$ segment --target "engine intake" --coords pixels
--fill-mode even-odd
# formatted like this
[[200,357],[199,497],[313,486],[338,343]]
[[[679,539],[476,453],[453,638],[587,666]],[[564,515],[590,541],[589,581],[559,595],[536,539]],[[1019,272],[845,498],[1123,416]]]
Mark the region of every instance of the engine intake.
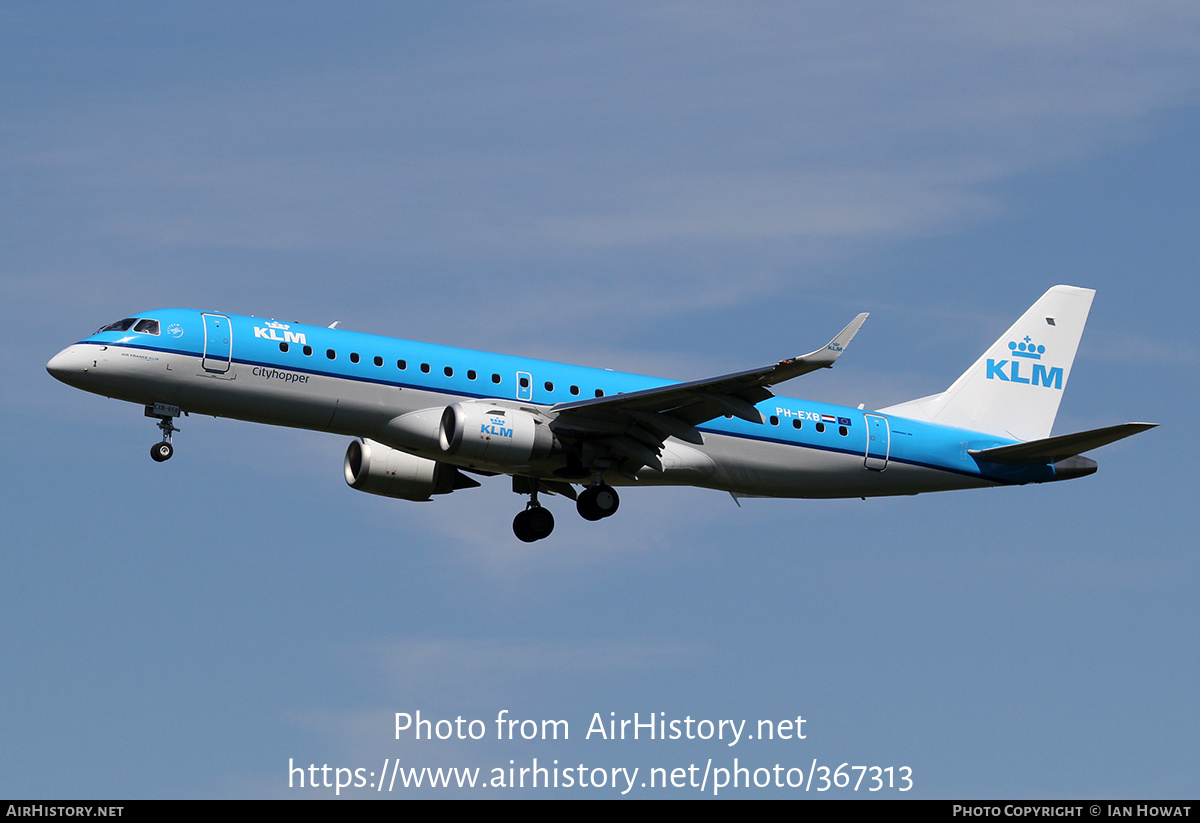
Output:
[[432,495],[449,493],[455,490],[480,486],[479,482],[468,477],[452,466],[412,455],[367,439],[356,439],[349,444],[344,461],[345,481],[354,489],[377,495],[414,501],[428,501]]

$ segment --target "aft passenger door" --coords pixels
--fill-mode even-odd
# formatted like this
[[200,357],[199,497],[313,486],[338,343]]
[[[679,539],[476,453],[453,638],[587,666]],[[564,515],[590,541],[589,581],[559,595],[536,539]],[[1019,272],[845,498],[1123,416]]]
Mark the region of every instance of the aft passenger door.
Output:
[[881,415],[865,414],[868,437],[865,458],[865,466],[868,470],[882,471],[886,468],[889,454],[890,440],[890,430],[887,418]]

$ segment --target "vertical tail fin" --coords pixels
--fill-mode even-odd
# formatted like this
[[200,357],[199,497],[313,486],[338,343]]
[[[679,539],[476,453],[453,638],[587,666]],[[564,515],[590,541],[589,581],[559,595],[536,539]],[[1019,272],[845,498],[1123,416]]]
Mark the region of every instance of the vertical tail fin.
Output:
[[1025,441],[1049,437],[1084,328],[1095,291],[1089,289],[1060,285],[1051,288],[999,339],[943,393],[880,410],[887,413]]

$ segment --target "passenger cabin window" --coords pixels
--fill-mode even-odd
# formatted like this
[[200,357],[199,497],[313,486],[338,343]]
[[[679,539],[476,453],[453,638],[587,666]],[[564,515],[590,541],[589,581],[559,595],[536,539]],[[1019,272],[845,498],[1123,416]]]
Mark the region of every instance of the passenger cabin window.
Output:
[[159,321],[151,319],[140,319],[133,328],[133,332],[156,335],[159,335],[160,331]]
[[384,363],[383,358],[379,356],[375,356],[373,359],[374,365],[378,367],[382,367]]
[[604,391],[601,389],[596,389],[595,392],[595,397],[599,398],[604,396]]
[[420,367],[421,372],[428,374],[430,371],[430,365],[427,363],[422,363]]
[[312,346],[306,345],[303,348],[303,352],[305,356],[311,356],[313,352]]
[[572,385],[569,390],[572,395],[579,395],[580,391],[578,386]]
[[454,372],[452,367],[448,366],[444,367],[444,372],[447,377],[452,377]]
[[350,355],[351,362],[356,364],[360,362],[360,357],[358,353],[352,352]]
[[547,392],[553,392],[554,388],[554,384],[548,380],[544,385]]
[[493,374],[491,379],[494,384],[501,384],[501,376],[498,374]]
[[331,360],[336,359],[336,351],[332,349],[328,349],[326,353],[327,358]]
[[400,370],[406,370],[407,366],[406,360],[401,359],[397,361],[397,368]]
[[476,380],[477,374],[475,370],[471,369],[472,370],[468,370],[467,375],[468,379],[472,381]]
[[279,347],[280,351],[285,353],[289,351],[289,344],[286,342],[280,342]]

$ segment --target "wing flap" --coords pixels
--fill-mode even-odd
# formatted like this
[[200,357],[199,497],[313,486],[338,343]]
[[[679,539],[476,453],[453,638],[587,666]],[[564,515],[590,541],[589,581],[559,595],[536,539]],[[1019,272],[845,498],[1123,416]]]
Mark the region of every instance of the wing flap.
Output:
[[697,445],[703,445],[703,439],[701,433],[692,425],[672,414],[664,413],[655,414],[631,409],[625,411],[628,415],[659,435],[660,441],[664,441],[669,436],[675,436],[677,439]]

